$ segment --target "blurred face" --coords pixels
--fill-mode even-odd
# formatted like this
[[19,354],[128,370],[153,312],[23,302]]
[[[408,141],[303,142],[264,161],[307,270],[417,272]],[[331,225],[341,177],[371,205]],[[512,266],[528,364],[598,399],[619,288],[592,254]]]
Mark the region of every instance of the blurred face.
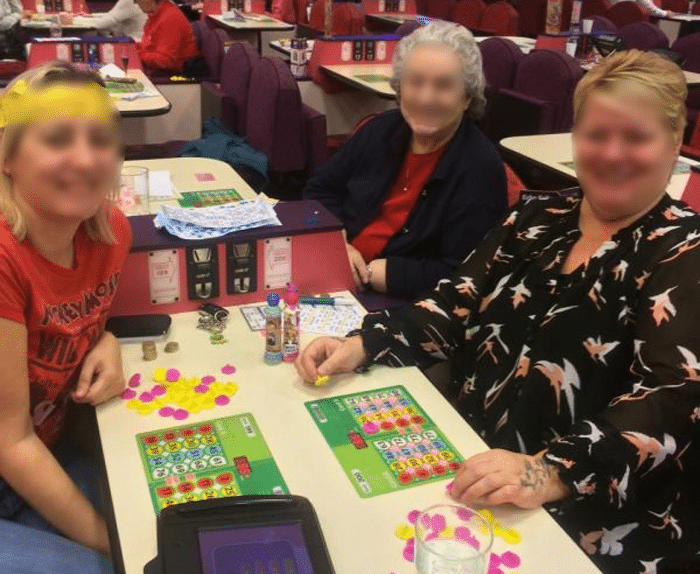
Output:
[[433,136],[448,135],[461,121],[464,113],[469,106],[470,100],[465,94],[465,88],[461,64],[456,54],[449,47],[438,44],[417,45],[406,57],[400,84],[400,106],[403,116],[417,136]]
[[657,103],[653,99],[640,95],[622,96],[595,92],[589,96],[573,134],[573,146],[575,167],[580,184],[587,200],[598,211],[611,219],[627,217],[644,211],[652,206],[664,192],[680,149],[680,137],[673,134],[663,119]]
[[149,14],[154,13],[158,5],[156,0],[135,0],[135,2],[144,13]]
[[70,118],[36,122],[24,125],[15,151],[5,163],[4,172],[11,180],[15,194],[41,216],[67,223],[78,223],[95,215],[102,204],[115,187],[121,162],[116,127],[111,122],[95,120]]

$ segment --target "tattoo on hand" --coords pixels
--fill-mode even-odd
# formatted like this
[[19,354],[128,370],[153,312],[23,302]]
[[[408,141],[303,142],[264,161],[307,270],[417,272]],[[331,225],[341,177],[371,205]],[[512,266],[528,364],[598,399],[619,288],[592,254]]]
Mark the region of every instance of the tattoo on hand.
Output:
[[521,486],[533,488],[538,488],[544,485],[547,480],[551,477],[553,471],[550,465],[542,458],[541,458],[532,463],[528,460],[525,460],[524,465],[524,475],[521,479]]

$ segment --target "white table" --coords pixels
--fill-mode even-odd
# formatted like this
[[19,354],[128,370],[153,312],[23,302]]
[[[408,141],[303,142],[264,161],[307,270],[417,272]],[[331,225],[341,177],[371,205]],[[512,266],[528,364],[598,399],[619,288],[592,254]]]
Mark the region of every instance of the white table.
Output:
[[674,14],[673,16],[659,18],[658,25],[668,37],[671,44],[679,37],[695,32],[700,31],[700,15],[690,14]]
[[[274,50],[286,56],[286,57],[290,57],[291,53],[291,38],[282,38],[282,39],[271,41],[269,42],[269,46]],[[314,40],[308,38],[307,43],[307,53],[309,59],[313,49],[314,44]]]
[[339,65],[327,65],[321,66],[321,69],[333,78],[353,87],[363,90],[387,99],[395,99],[396,93],[389,83],[392,73],[392,68],[391,64],[341,64]]
[[171,104],[146,75],[142,70],[136,69],[128,69],[127,74],[128,77],[135,78],[147,89],[154,93],[154,96],[140,97],[134,100],[116,99],[116,105],[120,113],[124,117],[140,117],[160,115],[168,112],[171,108]]
[[[161,205],[179,206],[178,200],[179,192],[230,189],[235,189],[242,199],[253,199],[258,196],[255,192],[230,165],[222,161],[210,158],[196,157],[173,158],[125,161],[123,166],[130,167],[138,166],[147,168],[151,171],[169,171],[172,184],[175,192],[172,198],[150,198],[150,212],[154,214],[159,212]],[[214,178],[210,181],[199,181],[195,175],[198,173],[208,173]],[[136,209],[124,210],[127,215],[136,215],[141,213]]]
[[[572,162],[573,157],[571,133],[560,133],[558,134],[551,134],[509,137],[501,140],[500,145],[504,148],[527,160],[570,177],[575,180],[576,176],[574,169],[565,164]],[[672,175],[666,190],[673,199],[680,199],[690,176],[688,173]],[[689,158],[681,157],[682,161],[695,165],[699,163]]]
[[[74,32],[92,30],[94,29],[94,22],[99,18],[105,15],[105,13],[95,13],[87,15],[74,15],[72,24],[61,24],[61,30],[68,32]],[[45,14],[33,18],[20,20],[20,26],[29,30],[48,30],[57,16],[56,14]]]
[[281,31],[289,31],[294,30],[295,26],[274,18],[267,14],[246,14],[242,20],[224,18],[223,15],[208,15],[207,17],[217,26],[227,31],[233,40],[244,40],[249,41],[253,37],[254,43],[260,52],[263,46],[262,39],[262,32]]
[[[197,313],[174,315],[169,339],[180,343],[179,353],[164,355],[162,342],[158,344],[159,359],[147,363],[142,360],[141,345],[123,345],[124,366],[127,377],[137,372],[147,376],[157,367],[176,368],[185,376],[220,375],[220,367],[229,362],[237,367],[235,375],[224,378],[238,382],[239,389],[227,406],[201,412],[182,422],[160,418],[156,415],[141,416],[126,408],[120,398],[97,408],[97,417],[115,516],[115,524],[126,574],[142,574],[144,564],[156,555],[156,521],[134,434],[248,412],[253,413],[291,493],[309,498],[317,512],[335,569],[338,574],[415,574],[414,566],[402,559],[403,544],[394,534],[396,527],[406,522],[407,512],[450,500],[445,493],[446,481],[432,482],[406,490],[365,499],[358,496],[304,405],[306,401],[400,384],[404,385],[462,455],[467,457],[485,450],[485,445],[464,420],[417,369],[373,368],[368,374],[337,377],[328,387],[312,388],[301,383],[292,365],[266,366],[263,362],[264,339],[259,333],[251,332],[237,309],[233,308],[225,334],[230,343],[218,346],[209,344],[207,333],[196,329]],[[599,574],[599,570],[544,510],[524,511],[511,508],[494,510],[496,519],[521,532],[524,541],[512,547],[497,537],[493,551],[512,550],[522,558],[519,574],[560,574],[565,563],[567,574]],[[304,334],[302,344],[312,337]]]

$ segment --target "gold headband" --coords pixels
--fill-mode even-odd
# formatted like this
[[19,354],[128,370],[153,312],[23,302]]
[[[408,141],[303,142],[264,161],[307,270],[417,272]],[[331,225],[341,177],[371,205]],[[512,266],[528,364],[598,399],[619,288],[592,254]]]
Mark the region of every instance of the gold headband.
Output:
[[30,88],[24,80],[19,80],[0,98],[0,129],[12,124],[19,124],[31,121],[70,117],[90,118],[107,120],[112,118],[116,112],[116,108],[107,91],[98,84],[74,85],[56,84],[40,89]]

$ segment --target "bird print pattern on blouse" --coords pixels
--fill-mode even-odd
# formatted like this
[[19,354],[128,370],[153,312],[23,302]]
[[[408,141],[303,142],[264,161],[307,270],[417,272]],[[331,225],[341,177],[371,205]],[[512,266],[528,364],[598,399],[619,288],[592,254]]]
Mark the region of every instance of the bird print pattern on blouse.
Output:
[[695,441],[700,411],[700,216],[682,203],[664,196],[654,208],[602,244],[586,263],[568,275],[560,272],[568,252],[581,235],[578,226],[581,195],[520,202],[466,259],[451,278],[440,281],[435,290],[406,308],[367,315],[362,328],[363,345],[371,361],[395,366],[414,365],[424,368],[449,358],[452,362],[451,390],[456,408],[491,447],[533,454],[546,449],[546,460],[558,468],[561,479],[571,488],[572,496],[547,508],[604,571],[635,574],[671,571],[694,560],[700,573],[700,489],[692,487],[700,476],[700,449]]

